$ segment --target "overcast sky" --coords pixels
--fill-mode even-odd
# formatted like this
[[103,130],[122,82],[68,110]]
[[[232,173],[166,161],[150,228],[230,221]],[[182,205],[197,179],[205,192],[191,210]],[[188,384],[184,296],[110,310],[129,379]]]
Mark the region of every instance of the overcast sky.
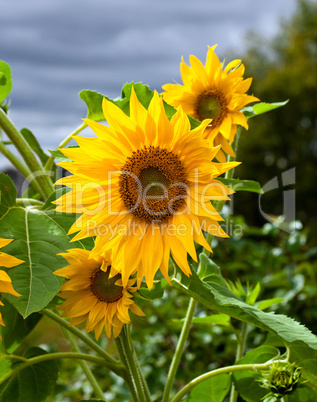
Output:
[[[78,97],[78,92],[83,89],[92,89],[111,97],[119,96],[123,83],[133,81],[142,81],[160,92],[162,84],[175,81],[180,81],[179,66],[182,55],[188,62],[188,56],[193,53],[204,62],[208,46],[218,43],[217,54],[229,61],[232,57],[229,49],[234,49],[236,53],[244,50],[246,34],[252,30],[269,39],[278,32],[281,20],[286,20],[293,14],[296,7],[297,0],[129,0],[0,0],[0,58],[11,65],[13,80],[13,88],[9,97],[12,106],[10,116],[18,128],[26,127],[33,131],[44,148],[54,149],[64,137],[81,124],[81,118],[86,116],[86,106]],[[4,166],[3,159],[0,158],[0,167]]]

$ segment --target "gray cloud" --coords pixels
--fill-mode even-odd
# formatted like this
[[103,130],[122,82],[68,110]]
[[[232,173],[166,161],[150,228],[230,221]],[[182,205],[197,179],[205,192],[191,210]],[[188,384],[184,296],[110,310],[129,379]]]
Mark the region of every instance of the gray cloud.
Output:
[[266,37],[270,37],[277,32],[280,19],[289,17],[294,11],[297,0],[267,0],[261,3],[250,0],[200,0],[196,1],[188,0],[133,0],[102,1],[46,0],[0,0],[0,29],[1,35],[0,58],[11,65],[13,77],[13,88],[10,98],[12,102],[11,117],[19,128],[26,126],[36,134],[44,147],[55,148],[61,139],[80,124],[80,118],[85,116],[85,106],[77,95],[80,90],[89,88],[113,97],[119,96],[122,85],[128,81],[142,81],[158,91],[164,83],[180,80],[179,64],[182,54],[187,61],[189,54],[194,54],[204,61],[208,45],[219,44],[217,51],[220,56],[230,59],[226,51],[229,47],[243,52],[245,32],[253,30]]

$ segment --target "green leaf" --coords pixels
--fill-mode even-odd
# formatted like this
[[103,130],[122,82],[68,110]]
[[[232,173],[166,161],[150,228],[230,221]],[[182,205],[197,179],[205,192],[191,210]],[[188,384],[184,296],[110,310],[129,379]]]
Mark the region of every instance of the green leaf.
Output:
[[[61,162],[69,162],[72,160],[66,156],[58,149],[56,150],[48,150],[51,154]],[[79,146],[77,145],[73,146],[71,146],[66,148],[66,149],[71,148],[79,148]]]
[[105,120],[102,110],[102,101],[104,97],[103,95],[95,91],[87,90],[83,90],[79,93],[79,97],[86,103],[88,111],[87,110],[87,115],[86,117],[92,120],[96,121],[100,121]]
[[38,156],[40,159],[43,165],[45,165],[46,162],[49,157],[49,156],[44,153],[39,143],[34,135],[31,131],[26,128],[22,128],[20,131],[21,133],[32,149]]
[[41,319],[42,315],[38,313],[34,313],[25,319],[21,316],[15,308],[9,303],[5,302],[1,309],[1,314],[5,322],[5,326],[0,328],[2,337],[2,342],[7,352],[12,353],[21,343],[24,339],[33,329]]
[[116,100],[112,101],[119,107],[129,116],[129,103],[131,94],[132,86],[133,86],[137,97],[140,102],[147,110],[154,94],[154,92],[150,90],[149,86],[145,85],[142,83],[138,83],[130,82],[132,83],[127,83],[123,86],[121,94],[121,99]]
[[260,302],[256,303],[256,307],[260,309],[260,310],[264,310],[272,306],[280,303],[284,301],[284,298],[272,298],[267,300],[259,301]]
[[13,183],[9,177],[1,173],[0,180],[1,201],[0,206],[0,238],[16,239],[2,250],[26,262],[15,267],[7,269],[7,274],[11,277],[15,290],[23,296],[18,297],[8,294],[3,295],[10,301],[24,318],[46,307],[60,289],[63,279],[54,275],[53,271],[67,265],[66,261],[58,254],[74,247],[78,247],[82,243],[70,243],[70,239],[67,235],[65,230],[61,224],[43,211],[39,210],[34,207],[23,208],[16,205],[15,200],[16,191]]
[[180,290],[191,297],[192,297],[208,308],[213,309],[221,313],[227,314],[239,320],[243,321],[279,336],[288,344],[297,341],[305,344],[311,348],[317,351],[317,337],[310,332],[307,328],[287,316],[270,313],[266,313],[253,306],[249,305],[236,296],[226,287],[220,284],[223,279],[219,273],[219,281],[208,282],[202,281],[197,275],[193,269],[192,274],[190,278],[187,287],[175,278],[171,280],[172,286]]
[[141,298],[141,299],[151,301],[163,297],[165,288],[167,287],[168,283],[166,279],[162,279],[162,280],[154,282],[154,284],[151,290],[147,289],[149,288],[141,287],[135,294],[135,296]]
[[[102,110],[102,100],[105,98],[112,102],[122,110],[125,114],[130,115],[130,107],[129,105],[132,87],[134,87],[136,95],[140,103],[147,109],[154,94],[150,89],[148,85],[145,85],[141,82],[136,83],[132,82],[124,84],[121,91],[121,98],[115,99],[114,100],[94,91],[88,90],[84,90],[79,93],[79,97],[86,103],[88,109],[87,118],[97,121],[101,121],[105,120]],[[176,109],[172,106],[163,101],[166,114],[169,119],[176,113]],[[201,124],[201,122],[188,115],[192,130]]]
[[[50,394],[53,390],[57,380],[58,372],[58,364],[55,359],[35,364],[21,370],[16,374],[0,385],[0,402],[7,402],[11,401],[18,402],[43,402]],[[28,350],[24,353],[24,357],[28,359],[47,354],[47,352],[40,348],[35,347]],[[21,362],[13,364],[12,369],[16,368]]]
[[228,374],[224,374],[211,378],[201,383],[194,388],[189,397],[188,402],[222,402],[226,396],[229,391],[231,382],[231,376]]
[[252,192],[260,194],[264,194],[260,184],[258,182],[251,180],[228,179],[224,178],[219,178],[218,176],[217,180],[218,180],[225,185],[231,189],[235,191],[245,191]]
[[[251,371],[238,371],[233,373],[235,386],[240,395],[248,402],[260,401],[269,391],[263,388],[262,388],[257,380],[263,378],[259,371],[249,370]],[[271,359],[276,358],[279,354],[279,350],[273,346],[265,345],[266,346],[261,346],[246,353],[244,357],[237,362],[237,365],[242,364],[256,364],[265,363]]]
[[0,60],[0,104],[9,94],[11,90],[12,86],[11,74],[11,70],[9,65],[3,61]]
[[221,274],[220,268],[210,259],[203,253],[202,252],[199,256],[199,258],[198,277],[203,281],[207,283],[217,283],[222,286],[226,288],[228,286],[227,285]]
[[269,103],[261,102],[254,104],[256,105],[246,107],[241,110],[241,112],[243,112],[247,119],[265,113],[283,106],[287,104],[289,100],[287,100],[283,102]]

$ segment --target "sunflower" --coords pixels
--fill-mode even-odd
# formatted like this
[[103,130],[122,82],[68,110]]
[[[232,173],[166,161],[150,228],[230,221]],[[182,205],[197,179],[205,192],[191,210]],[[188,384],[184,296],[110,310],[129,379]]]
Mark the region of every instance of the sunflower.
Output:
[[76,325],[86,321],[86,333],[94,330],[97,341],[104,327],[109,338],[113,332],[114,338],[118,336],[124,324],[130,323],[129,310],[131,310],[135,315],[144,316],[142,310],[134,303],[132,294],[138,289],[134,286],[136,279],[129,279],[126,286],[123,285],[121,275],[111,266],[111,260],[108,253],[107,259],[103,258],[93,259],[89,258],[90,251],[80,249],[72,249],[67,253],[61,254],[67,261],[70,265],[55,271],[54,274],[69,279],[66,283],[63,284],[59,296],[67,300],[57,309],[64,311],[62,316],[72,318],[70,325]]
[[[11,283],[11,279],[5,271],[0,270],[0,293],[9,293],[15,296],[22,296],[15,291]],[[21,260],[0,251],[0,266],[3,267],[10,268],[18,265],[25,262]],[[8,239],[0,239],[0,248],[4,247],[14,240]],[[6,326],[5,325],[1,314],[0,313],[0,325]],[[0,300],[0,305],[3,306],[3,304]]]
[[143,108],[132,89],[130,101],[130,117],[110,101],[103,100],[103,112],[110,127],[85,119],[86,124],[91,127],[98,138],[75,137],[80,148],[60,149],[63,153],[74,161],[59,164],[74,174],[63,178],[56,183],[65,185],[73,189],[54,202],[59,206],[55,210],[63,212],[76,212],[82,214],[69,230],[70,234],[79,232],[72,240],[78,240],[90,236],[97,236],[94,250],[91,256],[103,255],[107,250],[113,249],[113,264],[121,275],[125,287],[133,271],[137,270],[137,285],[145,277],[148,287],[152,287],[155,273],[160,269],[165,278],[169,280],[168,272],[169,258],[171,254],[176,263],[187,276],[191,273],[187,260],[187,253],[197,261],[194,241],[211,251],[203,234],[203,230],[217,236],[228,237],[217,222],[223,220],[211,203],[211,200],[225,200],[233,192],[214,178],[239,164],[235,162],[229,163],[219,163],[211,162],[218,149],[210,147],[209,142],[201,136],[210,120],[206,120],[198,127],[191,131],[188,118],[180,106],[169,122],[165,112],[162,98],[155,92],[148,109]]
[[251,78],[243,80],[244,66],[239,59],[230,62],[223,71],[223,63],[220,62],[214,51],[217,45],[212,46],[208,49],[205,67],[195,56],[191,55],[190,60],[191,66],[186,65],[183,59],[180,65],[181,74],[184,85],[172,84],[167,84],[162,87],[165,91],[162,94],[165,101],[175,107],[181,106],[186,113],[200,121],[209,118],[213,120],[205,131],[205,135],[211,142],[213,146],[221,145],[222,149],[217,152],[216,158],[221,162],[225,162],[226,158],[224,152],[232,156],[236,156],[229,142],[232,144],[234,139],[238,124],[248,129],[247,121],[241,110],[245,105],[260,99],[246,94],[252,82]]

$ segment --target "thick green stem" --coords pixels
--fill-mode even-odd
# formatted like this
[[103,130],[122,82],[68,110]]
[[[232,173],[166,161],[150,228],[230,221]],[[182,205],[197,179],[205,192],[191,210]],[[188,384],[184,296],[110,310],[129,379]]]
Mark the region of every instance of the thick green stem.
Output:
[[136,357],[129,330],[125,324],[119,336],[116,338],[116,342],[120,356],[123,362],[126,366],[131,376],[137,400],[135,399],[138,402],[150,402],[151,400],[143,384],[145,381],[138,365]]
[[[243,357],[245,349],[247,334],[247,329],[248,325],[246,322],[242,322],[241,332],[237,338],[237,346],[235,362],[236,363]],[[230,397],[230,402],[236,402],[238,398],[238,393],[235,389],[234,381],[233,383],[232,381]]]
[[[63,148],[70,142],[73,137],[80,133],[83,129],[87,127],[87,125],[88,124],[84,123],[74,131],[61,142],[57,148],[57,149],[62,148]],[[44,168],[45,168],[46,171],[51,171],[54,162],[55,156],[53,155],[51,155],[47,161]]]
[[[31,148],[28,143],[22,135],[16,128],[4,111],[0,107],[0,126],[12,142],[23,158],[27,166],[31,172],[32,180],[36,181],[41,189],[40,195],[46,200],[53,191],[53,187],[52,183],[50,179],[45,173],[43,168],[34,154]],[[29,175],[26,179],[30,180]]]
[[[214,370],[210,372],[204,374],[196,378],[189,383],[179,392],[175,396],[170,402],[178,402],[195,387],[202,382],[207,380],[213,377],[223,374],[227,374],[238,371],[242,371],[247,370],[251,371],[256,370],[264,370],[270,366],[275,362],[271,361],[263,364],[251,364],[239,365],[229,366]],[[283,360],[282,363],[287,362]]]
[[121,362],[122,362],[127,370],[128,374],[128,378],[126,382],[129,388],[132,395],[134,401],[137,401],[138,399],[137,391],[136,390],[131,372],[130,373],[128,361],[123,348],[122,343],[118,337],[115,340],[117,348],[118,353],[120,357]]
[[57,314],[47,309],[41,311],[42,314],[47,316],[53,320],[73,334],[80,339],[98,354],[105,359],[107,363],[109,368],[119,375],[121,376],[123,374],[119,372],[124,368],[118,361],[114,359],[97,344],[75,327],[70,327],[68,322],[62,318]]
[[82,353],[64,352],[59,353],[51,353],[43,355],[28,359],[23,363],[22,363],[9,373],[0,379],[0,384],[1,384],[20,371],[27,367],[40,363],[51,360],[66,358],[75,359],[87,360],[99,365],[106,365],[104,359],[86,354]]
[[[80,364],[83,370],[95,393],[101,400],[105,400],[104,394],[101,388],[100,387],[98,382],[88,365],[86,361],[82,360],[79,360],[79,364]],[[78,353],[81,351],[80,350],[76,342],[74,335],[67,331],[65,327],[61,327],[61,329],[64,334],[64,335],[69,342],[73,351]]]
[[194,314],[197,304],[196,300],[191,298],[189,304],[186,315],[185,319],[175,352],[172,361],[169,371],[165,388],[163,396],[162,402],[168,402],[175,377],[180,360],[183,352],[190,328]]
[[[30,178],[31,176],[31,172],[25,164],[15,155],[6,147],[2,141],[0,141],[0,151],[12,164],[24,177]],[[32,180],[30,183],[35,190],[40,194],[41,194],[42,190],[41,188],[36,181]]]

